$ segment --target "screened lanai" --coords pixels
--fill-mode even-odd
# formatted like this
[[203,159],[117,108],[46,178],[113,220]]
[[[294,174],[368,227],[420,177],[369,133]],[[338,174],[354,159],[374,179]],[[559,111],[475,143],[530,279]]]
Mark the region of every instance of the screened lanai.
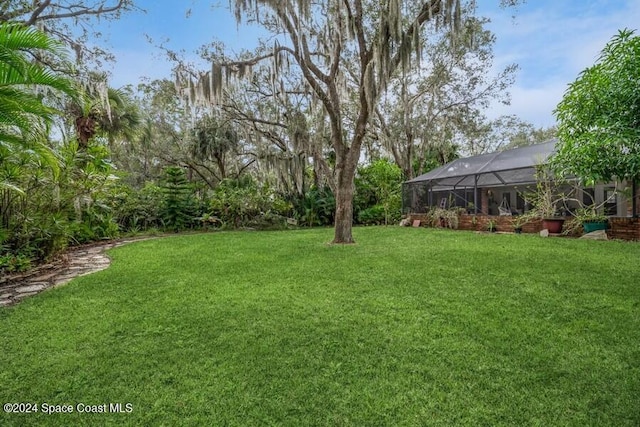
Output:
[[[493,199],[494,195],[492,189],[515,189],[529,186],[536,183],[536,166],[545,164],[554,151],[556,139],[545,143],[470,157],[457,159],[425,174],[403,183],[403,213],[419,213],[426,212],[428,208],[437,206],[446,208],[458,206],[473,210],[476,213],[488,213],[488,204],[481,201],[483,191]],[[508,190],[501,193],[502,206],[506,203],[508,209],[524,209],[524,202],[517,191],[511,191],[515,195],[507,199],[503,194],[510,194]]]

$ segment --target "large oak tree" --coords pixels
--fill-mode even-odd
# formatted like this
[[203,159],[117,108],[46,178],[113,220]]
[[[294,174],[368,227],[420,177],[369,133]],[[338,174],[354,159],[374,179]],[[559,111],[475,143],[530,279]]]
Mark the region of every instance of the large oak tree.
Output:
[[[222,64],[214,63],[210,72],[204,73],[198,83],[188,83],[189,92],[213,101],[221,96],[223,84],[234,75],[248,76],[251,68],[261,61],[271,59],[274,85],[278,85],[279,76],[291,70],[300,74],[302,81],[325,112],[330,131],[330,143],[335,154],[335,165],[333,175],[336,203],[334,243],[354,243],[352,234],[354,179],[364,140],[378,101],[397,72],[407,71],[421,65],[420,50],[426,24],[451,29],[454,36],[450,42],[455,43],[455,35],[461,26],[461,0],[400,1],[336,0],[319,1],[307,0],[238,0],[232,2],[239,24],[243,19],[257,21],[274,34],[273,50],[260,52],[251,59]],[[504,5],[515,4],[518,0],[501,0]]]

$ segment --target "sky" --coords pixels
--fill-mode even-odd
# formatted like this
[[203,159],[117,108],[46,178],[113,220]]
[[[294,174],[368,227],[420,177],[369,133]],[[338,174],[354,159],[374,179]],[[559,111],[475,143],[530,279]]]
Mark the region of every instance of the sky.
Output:
[[[498,70],[515,62],[519,67],[515,83],[511,88],[511,105],[494,104],[487,113],[487,117],[494,118],[504,114],[514,114],[537,127],[546,127],[555,124],[553,110],[561,99],[568,84],[574,81],[582,70],[595,63],[602,48],[621,28],[638,29],[640,25],[640,0],[529,0],[515,8],[502,9],[498,7],[499,0],[478,0],[478,15],[488,17],[491,21],[488,27],[496,36],[494,68]],[[229,0],[136,0],[137,5],[144,11],[128,13],[118,21],[101,24],[104,41],[116,58],[116,63],[106,67],[112,72],[111,86],[120,87],[129,84],[135,85],[146,79],[171,78],[171,64],[158,46],[162,44],[170,49],[184,52],[184,58],[195,60],[197,48],[215,40],[222,41],[232,51],[254,48],[261,33],[259,26],[238,26],[228,8]]]

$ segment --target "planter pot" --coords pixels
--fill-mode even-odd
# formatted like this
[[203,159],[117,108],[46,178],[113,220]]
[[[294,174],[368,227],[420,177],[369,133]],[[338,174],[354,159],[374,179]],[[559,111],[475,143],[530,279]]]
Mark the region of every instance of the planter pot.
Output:
[[542,223],[542,227],[543,229],[547,229],[551,234],[558,234],[562,232],[562,227],[565,220],[561,218],[551,218],[547,219],[543,219]]
[[583,229],[585,234],[595,231],[600,230],[606,230],[608,226],[608,221],[599,221],[597,222],[583,222]]

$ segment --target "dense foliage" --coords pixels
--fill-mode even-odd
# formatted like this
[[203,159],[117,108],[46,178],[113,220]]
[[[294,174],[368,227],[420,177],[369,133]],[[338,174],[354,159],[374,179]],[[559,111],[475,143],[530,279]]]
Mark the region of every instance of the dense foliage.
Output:
[[[501,94],[510,83],[511,66],[492,78],[487,76],[491,68],[492,35],[481,27],[486,21],[475,18],[475,1],[432,0],[415,2],[360,0],[330,0],[323,2],[304,0],[245,0],[229,2],[238,23],[256,22],[273,35],[252,51],[229,56],[219,43],[204,49],[203,59],[212,64],[205,70],[194,70],[187,61],[177,62],[175,81],[179,91],[191,107],[223,111],[237,121],[245,123],[252,139],[263,139],[262,148],[271,158],[286,164],[292,177],[304,177],[303,166],[312,159],[314,169],[331,188],[335,199],[334,244],[353,243],[352,231],[356,175],[365,150],[380,144],[390,152],[409,179],[416,159],[419,172],[424,167],[426,146],[436,144],[447,152],[454,136],[474,126],[462,125],[483,115],[478,111],[494,99],[505,99]],[[299,180],[294,180],[299,194],[304,193]],[[505,6],[520,3],[514,0],[500,2]],[[418,93],[405,89],[419,87]],[[331,161],[324,155],[331,151]]]
[[[385,96],[385,108],[373,110],[386,85],[402,92],[403,81],[398,80],[422,54],[431,58],[433,66],[425,68],[424,79],[412,72],[425,97],[454,92],[435,75],[444,63],[450,76],[468,71],[470,76],[480,75],[490,61],[493,36],[481,27],[485,21],[475,17],[472,3],[450,4],[443,11],[434,2],[433,13],[447,15],[456,10],[463,12],[457,19],[468,28],[477,28],[479,38],[472,43],[467,32],[460,33],[455,53],[449,47],[452,26],[427,25],[429,29],[413,29],[412,41],[373,26],[397,45],[375,55],[377,59],[390,59],[394,50],[399,56],[382,68],[363,64],[375,73],[366,77],[365,93],[356,90],[365,83],[352,81],[343,65],[356,65],[355,40],[342,22],[330,32],[347,47],[337,59],[339,83],[329,79],[329,89],[339,90],[337,110],[328,115],[299,74],[292,73],[288,82],[267,63],[246,68],[241,57],[236,72],[248,72],[240,85],[224,89],[229,102],[214,107],[196,102],[200,93],[191,70],[177,59],[178,81],[164,79],[116,89],[109,86],[107,76],[97,63],[80,61],[71,65],[63,43],[71,44],[78,58],[100,57],[101,46],[87,47],[73,33],[70,21],[87,22],[96,17],[111,19],[133,8],[132,1],[126,0],[107,8],[108,2],[98,0],[90,6],[68,2],[4,2],[0,19],[0,272],[24,270],[34,263],[47,260],[66,247],[131,234],[161,231],[329,226],[340,223],[342,240],[348,241],[351,224],[391,224],[400,219],[400,183],[414,173],[447,162],[464,149],[444,127],[438,138],[422,137],[419,145],[410,149],[404,165],[397,161],[398,139],[382,124],[393,124],[395,133],[408,129],[393,116],[404,110],[403,104],[390,105],[395,97]],[[466,94],[490,85],[492,97],[502,98],[508,77],[501,83],[487,76],[485,83],[472,77],[455,83],[457,93]],[[230,61],[223,46],[213,44],[200,50],[201,57],[221,64]],[[358,12],[371,23],[378,20],[379,4],[368,1],[366,9]],[[445,118],[448,123],[463,123],[457,113],[477,115],[481,102]],[[396,9],[389,21],[399,31],[407,24]],[[417,14],[424,25],[431,20],[426,9],[406,11]],[[276,48],[278,55],[267,54],[282,67],[285,52]],[[406,135],[410,140],[426,133],[422,127]],[[461,59],[474,52],[483,64]],[[319,3],[312,7],[335,13]],[[460,104],[453,97],[442,105]],[[373,80],[378,80],[378,89],[371,92]],[[423,43],[416,39],[428,37],[433,43]],[[365,39],[374,35],[363,27]],[[46,25],[47,34],[35,30]],[[318,23],[305,21],[310,29]],[[366,111],[368,119],[357,112]]]
[[401,209],[401,186],[403,179],[402,172],[398,166],[385,159],[381,159],[360,168],[356,180],[356,191],[355,204],[358,223],[369,225],[378,224],[387,224],[399,221]]
[[633,178],[637,180],[640,176],[640,36],[635,35],[633,31],[622,30],[604,48],[597,63],[583,71],[575,82],[570,85],[563,99],[556,109],[559,139],[558,152],[555,158],[555,165],[559,172],[566,175],[574,175],[591,182],[608,182],[617,179]]

